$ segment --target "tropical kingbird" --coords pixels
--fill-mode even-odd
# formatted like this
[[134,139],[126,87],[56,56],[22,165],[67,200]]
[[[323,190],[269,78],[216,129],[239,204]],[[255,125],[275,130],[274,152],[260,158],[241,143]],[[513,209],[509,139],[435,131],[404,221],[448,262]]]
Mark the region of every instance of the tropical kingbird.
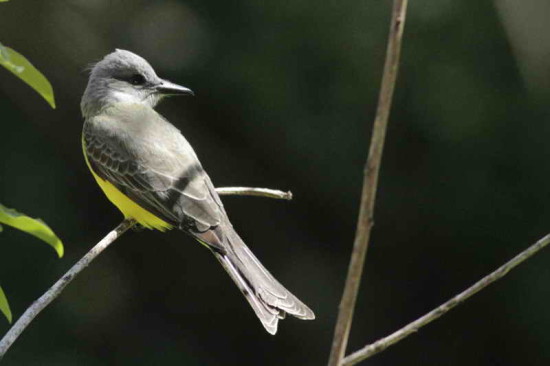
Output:
[[266,270],[237,234],[228,218],[218,194],[191,146],[178,129],[153,109],[164,96],[177,95],[193,95],[192,90],[159,78],[146,60],[130,51],[115,50],[93,66],[86,89],[81,101],[81,108],[84,119],[82,140],[85,159],[95,179],[109,200],[121,211],[125,218],[135,220],[144,227],[163,231],[175,228],[189,234],[212,252],[242,292],[269,333],[276,334],[278,320],[284,318],[287,313],[301,319],[314,319],[314,313],[309,308],[286,289]]

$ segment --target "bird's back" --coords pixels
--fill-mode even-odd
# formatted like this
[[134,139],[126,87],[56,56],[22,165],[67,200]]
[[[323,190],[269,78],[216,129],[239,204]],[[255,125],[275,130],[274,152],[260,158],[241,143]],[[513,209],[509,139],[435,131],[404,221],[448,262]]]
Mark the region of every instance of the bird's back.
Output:
[[[177,128],[171,124],[150,107],[144,105],[120,103],[107,108],[97,115],[85,120],[83,132],[83,139],[87,156],[92,170],[96,175],[109,182],[144,208],[151,211],[164,221],[174,226],[188,226],[192,223],[201,230],[218,224],[223,211],[221,204],[212,186],[193,149]],[[119,207],[127,217],[129,214]]]

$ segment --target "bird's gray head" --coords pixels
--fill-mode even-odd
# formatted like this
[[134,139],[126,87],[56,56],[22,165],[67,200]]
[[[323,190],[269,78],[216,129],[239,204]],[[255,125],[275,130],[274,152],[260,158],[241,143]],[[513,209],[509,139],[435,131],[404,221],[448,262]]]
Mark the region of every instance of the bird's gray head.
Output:
[[117,103],[134,103],[145,104],[153,108],[163,96],[174,95],[193,95],[193,92],[189,89],[159,78],[149,63],[141,57],[129,51],[118,49],[103,58],[103,59],[93,66],[86,89],[81,101],[81,109],[84,117],[92,116],[100,112],[105,108]]

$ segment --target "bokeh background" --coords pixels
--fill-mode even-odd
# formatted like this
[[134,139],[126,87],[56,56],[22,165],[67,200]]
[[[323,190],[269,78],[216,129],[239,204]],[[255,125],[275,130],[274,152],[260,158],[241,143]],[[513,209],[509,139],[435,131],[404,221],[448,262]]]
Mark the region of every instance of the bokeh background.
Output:
[[[381,76],[391,1],[342,1],[76,0],[33,1],[13,0],[0,6],[0,41],[27,56],[53,83],[58,107],[53,111],[34,91],[6,71],[0,70],[0,203],[43,219],[64,239],[67,255],[60,261],[49,247],[28,235],[6,228],[0,236],[0,279],[16,318],[98,240],[122,220],[120,214],[107,202],[88,172],[81,155],[79,100],[88,79],[85,67],[116,48],[129,49],[147,58],[163,77],[192,88],[197,97],[166,100],[158,109],[185,133],[217,186],[258,186],[293,190],[295,198],[291,203],[258,198],[228,197],[223,200],[236,228],[275,276],[316,311],[317,321],[284,320],[275,338],[266,333],[227,275],[208,252],[181,233],[129,232],[104,253],[31,325],[4,358],[2,365],[323,365],[327,359],[353,239],[364,164]],[[387,140],[375,216],[375,226],[350,341],[350,351],[387,334],[432,309],[550,231],[550,33],[548,1],[411,0],[406,28],[401,68]],[[546,365],[550,363],[550,253],[546,250],[499,282],[420,332],[365,363],[371,365]],[[0,319],[0,335],[10,327]]]

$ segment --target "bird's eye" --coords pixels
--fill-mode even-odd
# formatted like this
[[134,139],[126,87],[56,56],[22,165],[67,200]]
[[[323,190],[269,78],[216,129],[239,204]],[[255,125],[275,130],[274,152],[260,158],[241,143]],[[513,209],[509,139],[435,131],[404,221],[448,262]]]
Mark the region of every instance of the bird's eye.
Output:
[[130,77],[129,82],[133,85],[142,85],[145,83],[145,79],[143,75],[139,74],[135,74]]

